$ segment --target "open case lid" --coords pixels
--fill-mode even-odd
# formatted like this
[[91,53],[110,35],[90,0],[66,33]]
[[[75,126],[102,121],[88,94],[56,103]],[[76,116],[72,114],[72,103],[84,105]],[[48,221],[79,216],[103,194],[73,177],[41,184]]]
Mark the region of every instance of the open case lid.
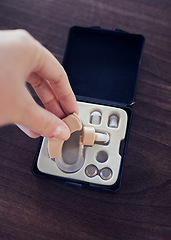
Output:
[[63,65],[68,75],[73,90],[76,95],[82,96],[90,98],[111,101],[123,105],[131,105],[135,102],[135,98],[137,79],[144,42],[144,37],[141,35],[131,34],[118,30],[107,30],[96,27],[89,28],[79,27],[71,27],[69,34],[68,41],[63,61]]

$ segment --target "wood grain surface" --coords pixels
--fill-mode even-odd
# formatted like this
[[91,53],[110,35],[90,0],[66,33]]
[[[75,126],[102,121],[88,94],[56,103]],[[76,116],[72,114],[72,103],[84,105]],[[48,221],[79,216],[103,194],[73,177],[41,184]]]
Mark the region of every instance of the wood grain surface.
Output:
[[[97,0],[43,0],[16,0],[0,0],[0,29],[10,29],[23,28],[27,30],[53,53],[61,63],[63,57],[69,28],[74,25],[85,26],[100,26],[107,29],[119,28],[132,33],[139,33],[145,36],[146,40],[140,72],[135,106],[133,107],[134,115],[129,141],[121,190],[114,194],[110,194],[84,189],[80,190],[65,186],[61,183],[47,179],[37,178],[33,176],[30,170],[39,141],[39,139],[30,139],[15,126],[0,127],[0,240],[30,240],[34,239],[45,240],[89,240],[142,240],[171,240],[171,183],[170,179],[171,173],[170,163],[171,157],[171,66],[171,2],[167,0]],[[33,96],[37,99],[35,94],[31,89]]]

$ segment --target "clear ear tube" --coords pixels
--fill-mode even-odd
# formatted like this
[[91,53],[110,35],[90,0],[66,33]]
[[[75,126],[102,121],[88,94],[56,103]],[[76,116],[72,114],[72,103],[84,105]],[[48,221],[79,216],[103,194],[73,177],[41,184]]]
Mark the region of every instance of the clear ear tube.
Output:
[[[83,154],[84,147],[81,141],[79,143],[79,148],[76,162],[72,164],[69,164],[65,162],[62,156],[61,156],[57,158],[55,158],[55,162],[59,169],[63,171],[64,172],[69,173],[73,173],[77,171],[82,168],[82,167],[84,163],[84,159],[85,161]],[[81,136],[80,137],[81,139]]]

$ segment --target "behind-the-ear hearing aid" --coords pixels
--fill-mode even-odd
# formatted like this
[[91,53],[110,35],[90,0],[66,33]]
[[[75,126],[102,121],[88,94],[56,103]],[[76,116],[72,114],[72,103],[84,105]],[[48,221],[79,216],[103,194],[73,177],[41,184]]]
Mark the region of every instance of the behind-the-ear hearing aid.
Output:
[[[59,140],[51,138],[49,138],[48,143],[48,150],[50,158],[56,158],[61,157],[62,153],[62,149],[64,141],[69,140],[67,139],[63,140]],[[82,129],[82,125],[81,121],[77,115],[78,114],[73,113],[64,118],[63,120],[67,125],[69,127],[70,133],[71,135],[74,132],[78,131]]]
[[62,149],[64,142],[69,139],[64,140],[60,140],[50,139],[49,137],[48,145],[48,149],[50,158],[55,159],[55,162],[58,167],[63,171],[68,173],[72,173],[77,171],[82,167],[84,163],[85,158],[84,160],[83,152],[84,146],[92,146],[96,143],[103,144],[107,144],[109,141],[109,135],[108,133],[104,133],[96,132],[94,127],[84,126],[83,128],[81,121],[78,116],[75,113],[70,115],[63,119],[63,121],[68,125],[71,134],[82,129],[82,135],[80,135],[79,142],[79,148],[77,160],[73,165],[65,163],[62,157]]

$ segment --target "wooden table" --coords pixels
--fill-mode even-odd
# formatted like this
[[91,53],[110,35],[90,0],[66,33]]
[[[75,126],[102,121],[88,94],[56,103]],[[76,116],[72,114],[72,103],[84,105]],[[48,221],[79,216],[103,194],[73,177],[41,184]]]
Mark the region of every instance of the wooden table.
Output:
[[[134,114],[125,164],[122,187],[120,191],[114,194],[110,194],[84,189],[80,190],[65,186],[61,183],[47,179],[37,178],[33,176],[30,170],[39,141],[39,139],[31,139],[14,126],[0,127],[0,240],[29,240],[33,239],[46,240],[69,240],[73,239],[88,240],[97,240],[101,239],[114,240],[167,240],[171,238],[171,206],[170,189],[171,132],[171,75],[170,68],[171,10],[171,2],[167,0],[160,1],[152,0],[131,1],[123,0],[97,0],[65,0],[59,1],[51,0],[37,1],[17,0],[0,0],[0,29],[8,29],[23,28],[27,30],[53,53],[61,63],[63,56],[69,28],[74,25],[85,26],[99,26],[109,29],[119,28],[132,33],[139,33],[145,36],[146,40],[141,67],[137,92],[136,104],[133,108]],[[36,94],[31,90],[36,100]]]

